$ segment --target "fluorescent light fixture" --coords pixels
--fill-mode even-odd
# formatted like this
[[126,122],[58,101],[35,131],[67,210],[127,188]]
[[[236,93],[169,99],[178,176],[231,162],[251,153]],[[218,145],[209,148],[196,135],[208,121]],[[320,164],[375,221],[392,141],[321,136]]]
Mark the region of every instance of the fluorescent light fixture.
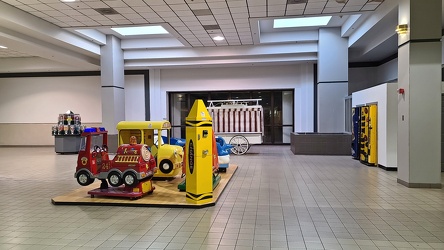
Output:
[[59,0],[62,2],[75,2],[77,0]]
[[214,39],[213,40],[217,41],[221,41],[225,39],[223,36],[216,36],[212,38]]
[[331,18],[331,16],[321,16],[319,17],[313,17],[295,18],[279,19],[275,19],[274,22],[273,28],[281,28],[300,27],[308,27],[319,26],[323,26],[327,25]]
[[164,34],[168,34],[170,33],[161,26],[139,26],[137,27],[127,27],[115,28],[111,28],[111,29],[124,36],[139,35],[147,35]]
[[0,45],[0,49],[7,49],[7,47],[5,46]]

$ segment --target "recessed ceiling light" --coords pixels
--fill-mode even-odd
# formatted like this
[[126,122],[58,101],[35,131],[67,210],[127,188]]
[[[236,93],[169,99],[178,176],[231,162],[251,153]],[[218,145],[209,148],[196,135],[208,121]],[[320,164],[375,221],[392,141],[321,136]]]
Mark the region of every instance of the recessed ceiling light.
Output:
[[62,2],[75,2],[77,0],[59,0]]
[[7,47],[5,46],[0,45],[0,48],[3,49],[7,49]]
[[217,41],[221,41],[225,39],[224,37],[220,36],[216,36],[212,38],[214,39],[213,40]]
[[147,35],[164,34],[168,34],[170,33],[161,26],[139,26],[137,27],[127,27],[115,28],[111,28],[111,29],[124,36],[139,35]]
[[273,28],[280,28],[301,27],[305,27],[322,26],[327,25],[331,18],[331,16],[321,16],[317,17],[312,17],[296,18],[276,19],[275,18]]

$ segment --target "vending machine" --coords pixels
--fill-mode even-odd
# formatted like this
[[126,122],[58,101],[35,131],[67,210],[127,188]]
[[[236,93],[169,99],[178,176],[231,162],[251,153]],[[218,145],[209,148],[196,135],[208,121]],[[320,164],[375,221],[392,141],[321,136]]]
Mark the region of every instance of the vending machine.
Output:
[[377,106],[378,105],[374,104],[369,106],[368,129],[369,133],[368,148],[368,164],[371,165],[377,165]]
[[352,156],[355,160],[360,158],[360,125],[361,107],[356,107],[352,108],[352,139],[351,148]]
[[361,108],[360,131],[360,161],[365,164],[370,165],[377,165],[377,105],[373,104],[368,106],[364,106]]
[[359,158],[361,162],[367,164],[368,162],[368,126],[369,108],[368,106],[365,106],[361,107],[361,112],[359,128],[360,128],[360,137],[359,141],[360,149],[360,158]]

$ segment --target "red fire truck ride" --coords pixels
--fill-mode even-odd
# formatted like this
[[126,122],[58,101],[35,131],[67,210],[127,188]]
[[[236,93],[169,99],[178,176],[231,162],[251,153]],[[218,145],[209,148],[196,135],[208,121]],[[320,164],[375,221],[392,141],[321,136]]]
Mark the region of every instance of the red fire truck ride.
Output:
[[128,187],[135,187],[141,182],[151,179],[157,169],[155,160],[149,150],[147,145],[143,144],[124,144],[118,147],[116,156],[111,161],[109,158],[107,143],[107,131],[102,127],[98,128],[86,128],[82,134],[75,175],[78,183],[83,186],[87,186],[94,182],[96,178],[103,181],[101,188],[107,188],[106,179],[112,187],[117,187],[124,184]]

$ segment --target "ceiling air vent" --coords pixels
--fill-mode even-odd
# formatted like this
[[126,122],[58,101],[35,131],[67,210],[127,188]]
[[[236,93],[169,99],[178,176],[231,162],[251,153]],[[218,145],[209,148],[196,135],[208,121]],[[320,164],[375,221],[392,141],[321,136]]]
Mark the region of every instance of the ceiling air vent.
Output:
[[219,25],[203,25],[203,28],[208,31],[209,30],[215,30],[220,29]]
[[287,0],[287,4],[300,4],[307,3],[308,0]]
[[212,15],[212,14],[211,10],[207,9],[195,9],[197,10],[192,10],[192,11],[195,16],[199,16]]
[[99,13],[103,15],[110,15],[119,14],[119,12],[118,12],[112,8],[95,8],[97,9],[93,9],[95,10]]

